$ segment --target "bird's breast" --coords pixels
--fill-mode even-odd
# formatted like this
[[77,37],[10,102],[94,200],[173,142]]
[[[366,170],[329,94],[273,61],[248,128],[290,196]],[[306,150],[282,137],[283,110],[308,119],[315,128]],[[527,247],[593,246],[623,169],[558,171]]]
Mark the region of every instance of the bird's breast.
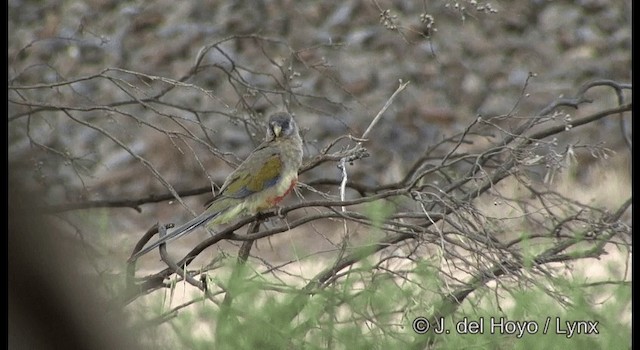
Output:
[[[295,186],[297,182],[297,178],[293,178],[293,179],[289,181],[289,184],[282,194],[275,194],[277,195],[271,198],[268,198],[267,203],[270,207],[276,206],[278,204],[292,191]],[[286,182],[283,183],[286,184]]]
[[292,173],[282,177],[275,185],[259,194],[248,204],[247,208],[250,212],[254,213],[271,208],[277,205],[294,189],[297,182],[297,172],[292,172]]

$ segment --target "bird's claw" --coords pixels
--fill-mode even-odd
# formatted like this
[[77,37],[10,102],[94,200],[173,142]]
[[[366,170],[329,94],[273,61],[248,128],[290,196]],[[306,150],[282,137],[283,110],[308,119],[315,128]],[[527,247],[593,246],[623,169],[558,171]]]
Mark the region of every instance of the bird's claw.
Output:
[[257,219],[263,221],[269,221],[269,220],[272,216],[276,216],[281,219],[283,219],[287,216],[282,212],[284,208],[280,206],[276,206],[265,212],[259,212],[257,215]]

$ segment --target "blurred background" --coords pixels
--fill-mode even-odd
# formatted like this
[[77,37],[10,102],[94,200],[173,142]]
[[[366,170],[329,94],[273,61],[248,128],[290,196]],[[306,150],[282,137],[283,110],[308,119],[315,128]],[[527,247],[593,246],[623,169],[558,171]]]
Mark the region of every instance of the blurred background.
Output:
[[[603,0],[549,1],[381,1],[357,0],[333,1],[127,1],[105,0],[30,1],[8,0],[8,145],[9,169],[37,198],[34,204],[47,213],[54,212],[73,246],[81,239],[82,252],[94,263],[80,268],[82,274],[101,279],[100,293],[109,295],[117,287],[117,277],[138,238],[156,221],[178,223],[190,217],[188,210],[175,201],[153,198],[170,195],[169,186],[181,193],[192,190],[200,196],[183,196],[187,207],[198,213],[216,186],[263,139],[265,118],[274,111],[287,110],[295,114],[305,143],[305,158],[308,162],[342,134],[360,137],[402,81],[410,84],[393,101],[373,130],[366,146],[370,155],[350,167],[349,179],[371,187],[400,180],[431,144],[462,131],[479,117],[510,116],[502,125],[506,126],[536,115],[555,99],[574,96],[582,84],[601,78],[622,84],[631,82],[631,0],[610,2]],[[567,145],[578,143],[599,145],[591,151],[585,147],[575,154],[577,162],[563,190],[592,205],[613,208],[631,195],[630,176],[630,118],[609,117],[562,134],[549,152],[565,150]],[[562,108],[556,123],[570,127],[572,119],[619,105],[615,93],[602,86],[585,94],[592,102],[576,108]],[[310,234],[292,244],[290,235],[261,244],[260,255],[274,263],[291,260],[291,244],[300,247],[324,240]],[[301,183],[330,179],[320,188],[325,195],[338,196],[339,170],[333,160],[301,174]],[[208,236],[205,232],[197,232],[172,246],[184,254]],[[533,180],[543,182],[549,171],[542,166],[531,173]],[[468,153],[481,150],[483,143],[463,145]],[[142,268],[157,269],[157,260],[141,261]],[[306,200],[322,196],[307,192]],[[292,195],[287,204],[302,200]],[[343,139],[334,148],[347,147]],[[113,286],[103,282],[112,277]]]

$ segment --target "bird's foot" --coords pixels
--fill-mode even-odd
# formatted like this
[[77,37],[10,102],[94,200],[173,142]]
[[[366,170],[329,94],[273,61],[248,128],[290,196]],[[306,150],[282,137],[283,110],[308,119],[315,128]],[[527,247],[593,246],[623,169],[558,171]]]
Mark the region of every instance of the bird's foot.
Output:
[[270,217],[276,216],[281,219],[283,219],[287,216],[282,212],[283,208],[283,207],[279,206],[275,206],[267,211],[265,211],[257,213],[257,219],[261,221],[269,221]]

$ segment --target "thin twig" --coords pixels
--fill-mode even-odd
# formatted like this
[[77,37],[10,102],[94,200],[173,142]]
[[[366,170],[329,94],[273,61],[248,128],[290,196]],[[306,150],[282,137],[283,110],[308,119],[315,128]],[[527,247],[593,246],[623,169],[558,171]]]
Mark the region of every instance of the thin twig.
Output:
[[385,111],[386,111],[398,94],[404,90],[410,82],[409,81],[405,82],[399,79],[399,86],[389,99],[388,99],[383,107],[372,121],[361,137],[361,139],[366,139],[370,132],[380,119]]

